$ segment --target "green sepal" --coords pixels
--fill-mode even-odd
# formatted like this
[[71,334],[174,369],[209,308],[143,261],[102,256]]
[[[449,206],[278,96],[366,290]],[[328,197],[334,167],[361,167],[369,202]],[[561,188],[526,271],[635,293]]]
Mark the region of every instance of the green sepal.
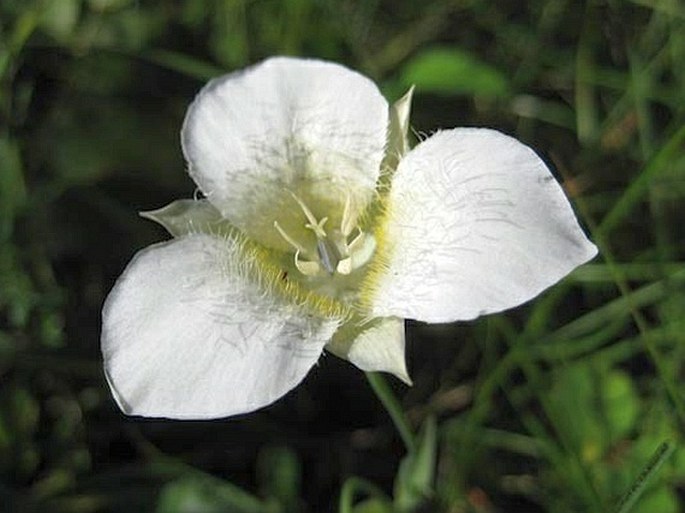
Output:
[[[404,333],[404,320],[394,317],[376,318],[369,320],[364,320],[358,316],[354,316],[341,325],[325,348],[329,352],[348,361],[362,370],[369,372],[386,372],[392,374],[410,387],[412,382],[406,367]],[[379,349],[385,347],[385,351]]]
[[180,237],[190,234],[202,233],[215,235],[229,233],[235,229],[207,199],[198,200],[182,199],[173,202],[157,210],[140,212],[140,216],[159,223],[174,237]]
[[381,168],[386,172],[395,170],[401,159],[410,149],[408,138],[409,123],[414,87],[412,85],[407,92],[390,107],[389,116],[388,139],[385,157]]

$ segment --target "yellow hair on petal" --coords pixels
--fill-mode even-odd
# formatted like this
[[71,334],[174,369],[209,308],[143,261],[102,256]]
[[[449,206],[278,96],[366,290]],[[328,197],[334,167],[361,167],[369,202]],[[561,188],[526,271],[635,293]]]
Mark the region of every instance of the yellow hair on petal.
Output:
[[240,233],[233,232],[227,235],[227,239],[233,240],[240,255],[241,255],[238,272],[247,279],[254,282],[265,295],[274,295],[281,298],[287,302],[321,317],[346,319],[352,314],[350,307],[330,297],[318,294],[305,288],[296,281],[287,277],[287,271],[280,266],[274,250],[268,249],[252,241]]
[[373,257],[367,265],[366,274],[360,288],[359,295],[359,306],[361,311],[370,312],[373,306],[375,297],[381,280],[390,270],[390,263],[394,246],[389,239],[386,228],[391,217],[392,211],[388,195],[382,193],[376,203],[377,209],[373,218],[374,225],[372,233],[376,241],[376,251]]

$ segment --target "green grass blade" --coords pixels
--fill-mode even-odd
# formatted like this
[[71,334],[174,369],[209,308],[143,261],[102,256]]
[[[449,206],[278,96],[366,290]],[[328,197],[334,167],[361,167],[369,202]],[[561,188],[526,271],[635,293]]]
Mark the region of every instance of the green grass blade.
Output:
[[628,513],[646,489],[646,486],[674,451],[674,445],[665,440],[657,449],[645,467],[636,479],[631,487],[621,499],[616,508],[616,513]]

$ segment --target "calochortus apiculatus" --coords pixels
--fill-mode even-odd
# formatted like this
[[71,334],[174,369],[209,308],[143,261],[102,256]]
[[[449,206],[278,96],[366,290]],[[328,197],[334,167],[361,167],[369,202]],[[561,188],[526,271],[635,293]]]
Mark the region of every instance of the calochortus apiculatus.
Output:
[[143,215],[164,225],[174,238],[139,251],[112,289],[103,310],[102,348],[107,379],[117,403],[126,414],[174,418],[217,418],[251,411],[275,401],[299,383],[326,349],[364,370],[389,372],[409,383],[404,354],[404,318],[438,323],[465,320],[511,308],[532,298],[596,254],[596,247],[586,239],[562,190],[540,158],[530,148],[492,129],[461,128],[438,131],[410,149],[407,140],[411,92],[390,107],[372,81],[342,66],[324,61],[277,57],[209,82],[189,107],[180,137],[189,172],[205,198],[180,201]]

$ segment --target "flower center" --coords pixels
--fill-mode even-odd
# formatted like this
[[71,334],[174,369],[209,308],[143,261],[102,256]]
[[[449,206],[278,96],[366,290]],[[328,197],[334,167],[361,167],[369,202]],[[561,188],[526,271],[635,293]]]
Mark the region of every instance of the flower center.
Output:
[[336,274],[347,275],[367,263],[375,251],[375,241],[372,236],[363,232],[353,218],[350,197],[347,197],[340,226],[326,230],[327,216],[318,220],[305,203],[293,192],[289,192],[300,208],[305,218],[304,228],[311,231],[315,237],[315,244],[299,241],[292,237],[274,220],[274,226],[284,240],[295,249],[294,260],[295,267],[304,275],[310,277]]

